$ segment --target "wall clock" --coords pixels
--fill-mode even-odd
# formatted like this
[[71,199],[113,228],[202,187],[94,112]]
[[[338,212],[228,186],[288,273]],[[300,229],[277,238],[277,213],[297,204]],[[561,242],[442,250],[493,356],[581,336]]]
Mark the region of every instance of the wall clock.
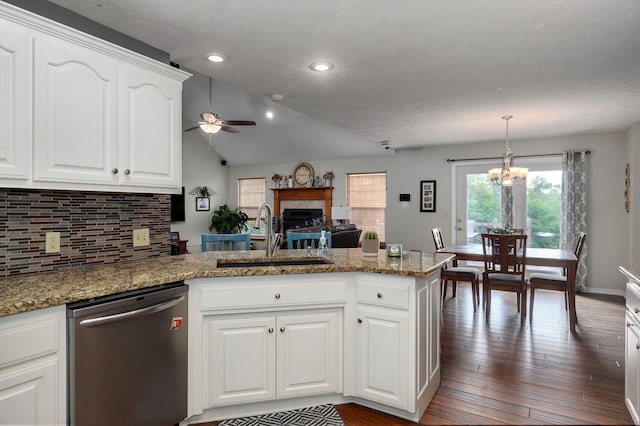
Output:
[[309,179],[314,177],[314,169],[310,164],[305,162],[301,162],[295,166],[293,170],[292,177],[294,182],[297,187],[304,187],[308,186]]

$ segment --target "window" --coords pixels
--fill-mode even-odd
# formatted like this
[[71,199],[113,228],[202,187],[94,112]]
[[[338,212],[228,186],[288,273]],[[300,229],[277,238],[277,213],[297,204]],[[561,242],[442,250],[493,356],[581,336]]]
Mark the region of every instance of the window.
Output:
[[238,179],[238,203],[239,209],[247,214],[251,218],[256,218],[258,207],[265,202],[265,177],[261,178],[248,178]]
[[[529,247],[550,248],[559,248],[560,236],[561,190],[562,167],[560,158],[551,157],[521,160],[522,164],[529,167],[529,173],[524,185],[513,186],[515,228],[523,228],[529,236],[528,243]],[[458,244],[480,242],[480,235],[488,227],[502,226],[501,189],[489,181],[486,171],[490,164],[478,164],[456,165],[456,240]]]
[[386,194],[386,172],[378,172],[374,173],[353,173],[347,174],[347,206],[351,208],[351,222],[357,224],[362,230],[374,230],[378,232],[380,241],[385,241]]

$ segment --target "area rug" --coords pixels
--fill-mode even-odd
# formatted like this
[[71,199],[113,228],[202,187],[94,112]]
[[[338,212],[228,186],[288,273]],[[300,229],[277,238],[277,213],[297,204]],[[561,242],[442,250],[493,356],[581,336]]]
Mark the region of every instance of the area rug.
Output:
[[275,413],[220,421],[217,426],[344,426],[344,423],[332,403],[318,406],[289,411]]

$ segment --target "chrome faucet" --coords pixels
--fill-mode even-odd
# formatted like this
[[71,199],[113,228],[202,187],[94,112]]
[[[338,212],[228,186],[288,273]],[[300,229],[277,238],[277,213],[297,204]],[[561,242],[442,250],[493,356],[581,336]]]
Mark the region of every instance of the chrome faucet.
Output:
[[266,208],[267,211],[265,219],[266,225],[266,257],[273,257],[274,252],[277,248],[280,243],[283,234],[273,234],[272,215],[272,209],[270,205],[264,202],[258,209],[254,225],[255,230],[260,228],[260,220],[263,208],[267,207]]

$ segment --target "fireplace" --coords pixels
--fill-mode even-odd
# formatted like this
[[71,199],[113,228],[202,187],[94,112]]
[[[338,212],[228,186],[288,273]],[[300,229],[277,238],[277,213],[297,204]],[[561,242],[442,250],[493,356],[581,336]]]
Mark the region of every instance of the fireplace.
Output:
[[283,225],[282,231],[285,232],[289,229],[315,226],[324,224],[323,213],[323,209],[284,209],[282,217]]

